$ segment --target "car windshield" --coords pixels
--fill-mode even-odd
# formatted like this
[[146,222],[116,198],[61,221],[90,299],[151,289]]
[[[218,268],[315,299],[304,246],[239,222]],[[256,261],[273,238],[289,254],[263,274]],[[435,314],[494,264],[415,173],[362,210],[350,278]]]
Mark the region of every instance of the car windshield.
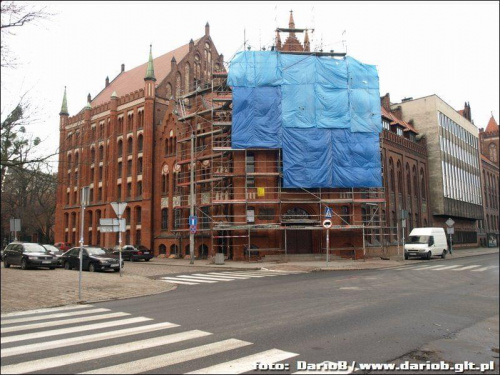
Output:
[[41,245],[50,252],[58,254],[61,253],[61,250],[56,247],[52,245]]
[[419,236],[410,236],[409,239],[408,243],[417,244],[427,244],[429,240],[429,236],[425,235],[421,235]]
[[108,255],[108,254],[104,249],[100,248],[86,248],[87,251],[89,255]]
[[26,253],[48,253],[48,251],[42,246],[41,245],[28,243],[23,245]]

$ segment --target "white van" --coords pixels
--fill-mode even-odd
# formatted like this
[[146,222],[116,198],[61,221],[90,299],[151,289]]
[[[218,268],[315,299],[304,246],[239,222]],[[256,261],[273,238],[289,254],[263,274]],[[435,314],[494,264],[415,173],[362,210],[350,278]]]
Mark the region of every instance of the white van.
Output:
[[409,238],[404,247],[404,258],[408,260],[410,256],[414,256],[429,259],[433,256],[440,256],[444,259],[448,251],[448,246],[445,232],[443,228],[438,228],[431,227],[427,228],[414,228],[411,232]]

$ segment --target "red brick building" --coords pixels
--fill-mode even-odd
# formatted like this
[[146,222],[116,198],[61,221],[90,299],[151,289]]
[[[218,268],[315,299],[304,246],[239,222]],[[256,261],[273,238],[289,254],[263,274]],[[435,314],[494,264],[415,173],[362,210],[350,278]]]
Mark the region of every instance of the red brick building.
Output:
[[[176,145],[175,135],[159,129],[164,122],[165,114],[172,100],[197,87],[211,82],[212,71],[222,69],[223,56],[219,55],[209,33],[210,29],[207,23],[202,37],[154,59],[151,51],[148,62],[128,71],[122,64],[121,73],[110,82],[106,77],[104,89],[91,100],[90,95],[87,106],[74,116],[69,116],[65,91],[60,117],[60,145],[55,234],[55,242],[64,241],[77,244],[80,237],[80,191],[83,186],[90,186],[90,203],[85,212],[84,243],[112,247],[117,244],[117,233],[100,233],[98,219],[116,217],[109,203],[115,201],[126,201],[128,205],[124,216],[128,224],[123,244],[141,244],[152,248],[155,228],[161,228],[161,206],[155,203],[155,181],[161,181],[160,176],[172,173],[175,154],[169,151],[175,147],[166,148],[165,140],[169,139],[170,145]],[[155,158],[160,149],[165,152],[165,160]]]
[[481,174],[483,194],[484,219],[480,225],[480,233],[483,235],[480,241],[482,245],[494,246],[498,246],[499,240],[499,145],[499,126],[492,115],[485,129],[481,128],[479,131],[479,140],[481,155]]
[[[115,217],[109,202],[122,200],[128,203],[125,215],[127,226],[123,244],[144,244],[158,254],[185,256],[189,253],[189,237],[191,144],[194,150],[196,215],[199,219],[195,242],[195,256],[204,257],[220,252],[232,259],[295,254],[324,257],[326,252],[325,233],[322,224],[326,205],[333,209],[333,227],[329,238],[332,255],[349,257],[396,252],[397,244],[402,242],[401,209],[409,213],[407,232],[414,226],[430,225],[427,177],[427,146],[413,126],[401,120],[397,109],[391,111],[389,94],[382,98],[382,118],[384,129],[380,136],[384,189],[282,189],[282,159],[280,150],[257,149],[231,150],[232,94],[227,85],[223,62],[210,37],[208,23],[204,36],[153,60],[151,54],[148,62],[129,71],[123,70],[111,83],[107,78],[104,89],[76,116],[69,117],[65,95],[61,112],[61,143],[55,241],[66,241],[76,244],[79,239],[79,193],[82,186],[91,186],[91,202],[85,213],[84,242],[109,247],[117,245],[117,234],[100,234],[99,218]],[[276,49],[286,53],[310,53],[308,30],[295,28],[292,12],[288,29],[277,29]],[[281,43],[280,32],[288,33],[285,43]],[[296,33],[304,33],[304,43],[299,42]]]

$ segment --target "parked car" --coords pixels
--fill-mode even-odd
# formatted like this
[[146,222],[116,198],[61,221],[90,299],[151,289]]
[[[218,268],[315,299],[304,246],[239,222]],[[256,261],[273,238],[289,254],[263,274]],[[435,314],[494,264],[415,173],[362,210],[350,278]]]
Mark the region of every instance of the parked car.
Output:
[[[132,245],[125,245],[122,249],[122,260],[136,261],[141,260],[150,261],[154,256],[152,252],[144,246],[140,244],[137,248]],[[119,256],[119,248],[118,246],[113,249],[113,254]]]
[[4,251],[4,267],[8,268],[12,265],[18,265],[24,270],[31,268],[46,267],[53,270],[57,265],[57,258],[51,254],[41,245],[34,243],[10,243]]
[[42,244],[43,247],[53,255],[57,258],[57,264],[60,268],[62,266],[61,257],[64,253],[65,252],[61,250],[53,245],[47,244]]
[[411,232],[408,240],[404,247],[404,255],[405,259],[409,259],[410,256],[416,256],[427,259],[431,259],[432,256],[440,256],[444,259],[448,251],[448,247],[446,235],[443,228],[434,228],[431,227],[427,228],[414,228]]
[[[117,256],[103,248],[94,246],[83,246],[82,269],[92,272],[98,271],[111,270],[117,272],[120,270],[119,265],[119,260]],[[61,257],[61,262],[63,267],[67,270],[75,269],[78,270],[80,266],[80,261],[79,257],[80,247],[75,247],[65,252]],[[124,263],[122,259],[122,269],[124,265]]]
[[55,247],[63,251],[66,251],[72,248],[73,247],[71,243],[65,242],[59,242],[54,244]]

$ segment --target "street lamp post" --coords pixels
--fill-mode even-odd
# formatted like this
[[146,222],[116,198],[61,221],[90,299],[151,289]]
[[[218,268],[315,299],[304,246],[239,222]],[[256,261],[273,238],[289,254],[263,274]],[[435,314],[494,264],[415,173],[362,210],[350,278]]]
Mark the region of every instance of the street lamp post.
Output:
[[[194,180],[194,170],[195,166],[194,157],[194,147],[195,137],[194,130],[192,130],[191,137],[191,155],[190,186],[190,215],[192,218],[195,214],[195,201]],[[190,230],[190,264],[194,264],[194,232]]]

